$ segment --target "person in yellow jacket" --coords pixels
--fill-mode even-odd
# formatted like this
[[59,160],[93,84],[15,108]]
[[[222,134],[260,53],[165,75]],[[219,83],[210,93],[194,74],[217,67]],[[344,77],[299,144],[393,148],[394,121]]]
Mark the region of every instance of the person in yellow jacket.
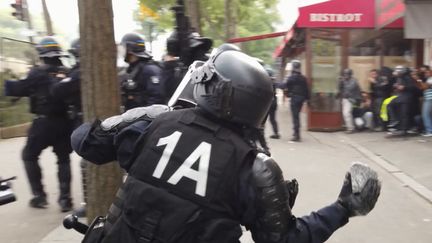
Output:
[[388,106],[397,96],[398,95],[394,95],[387,98],[382,102],[380,113],[380,117],[387,125],[390,121],[390,119],[395,119],[395,117],[389,117],[389,112]]

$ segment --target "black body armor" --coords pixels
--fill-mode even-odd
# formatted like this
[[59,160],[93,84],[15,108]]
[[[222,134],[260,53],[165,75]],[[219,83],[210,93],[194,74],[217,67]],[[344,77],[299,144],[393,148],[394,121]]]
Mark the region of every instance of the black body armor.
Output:
[[146,136],[142,138],[141,145],[134,163],[129,171],[129,176],[120,190],[107,218],[106,235],[103,242],[238,242],[241,232],[234,206],[236,201],[238,186],[238,174],[246,155],[252,151],[251,147],[237,134],[206,118],[195,109],[191,109],[186,112],[175,111],[162,114],[153,121]]

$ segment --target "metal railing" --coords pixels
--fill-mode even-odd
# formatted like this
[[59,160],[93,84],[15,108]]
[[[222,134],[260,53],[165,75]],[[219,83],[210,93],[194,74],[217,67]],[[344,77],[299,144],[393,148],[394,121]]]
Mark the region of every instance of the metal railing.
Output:
[[25,123],[31,121],[32,116],[29,112],[29,105],[28,98],[24,98],[8,97],[4,95],[4,84],[5,80],[17,80],[25,76],[31,67],[36,63],[37,57],[34,46],[34,44],[29,42],[5,37],[0,37],[0,113],[0,128],[8,127]]

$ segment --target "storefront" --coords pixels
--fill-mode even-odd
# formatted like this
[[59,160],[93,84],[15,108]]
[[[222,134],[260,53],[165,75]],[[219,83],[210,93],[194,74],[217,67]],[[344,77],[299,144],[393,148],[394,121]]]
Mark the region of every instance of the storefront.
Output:
[[363,0],[359,1],[331,0],[308,6],[299,8],[299,17],[294,28],[295,34],[277,54],[286,62],[294,58],[300,58],[305,66],[304,71],[310,83],[311,91],[311,98],[308,113],[308,130],[330,131],[342,129],[342,119],[340,102],[337,98],[338,84],[341,71],[345,68],[351,68],[363,91],[369,91],[369,85],[367,81],[367,77],[370,70],[386,66],[392,68],[399,64],[414,67],[423,63],[423,41],[405,39],[403,30],[404,22],[402,16],[404,4],[402,0]]

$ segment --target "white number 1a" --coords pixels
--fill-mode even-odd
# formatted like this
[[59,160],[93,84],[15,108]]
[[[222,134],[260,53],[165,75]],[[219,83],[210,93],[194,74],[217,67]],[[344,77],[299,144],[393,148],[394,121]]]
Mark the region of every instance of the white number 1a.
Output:
[[[206,193],[209,163],[210,159],[211,148],[211,144],[205,142],[201,142],[198,147],[194,150],[171,177],[169,178],[168,183],[175,185],[183,178],[181,177],[186,177],[192,180],[196,181],[196,185],[195,192],[196,194],[204,197]],[[162,175],[178,142],[182,134],[181,132],[175,131],[174,133],[166,137],[160,138],[156,146],[162,146],[166,145],[161,157],[153,173],[153,177],[160,178]],[[192,167],[199,159],[199,165],[197,170],[192,169]]]

